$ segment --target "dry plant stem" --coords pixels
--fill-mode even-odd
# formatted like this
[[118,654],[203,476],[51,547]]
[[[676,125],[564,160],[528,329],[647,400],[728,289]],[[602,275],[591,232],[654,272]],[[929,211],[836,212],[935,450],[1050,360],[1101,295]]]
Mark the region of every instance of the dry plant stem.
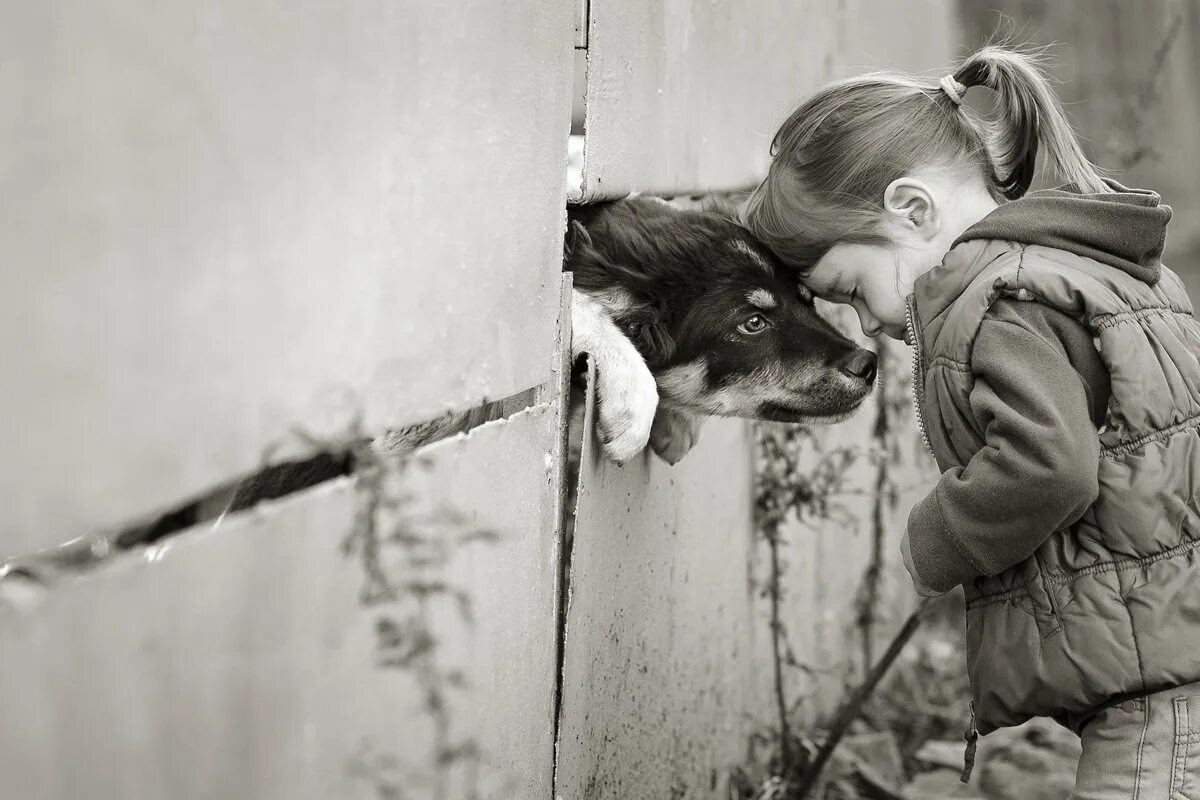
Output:
[[[869,564],[864,572],[858,603],[858,626],[862,641],[863,662],[864,668],[874,662],[874,632],[883,572],[886,526],[885,511],[889,496],[888,487],[890,480],[889,459],[885,448],[890,434],[889,403],[881,396],[872,432],[872,439],[882,449],[876,467],[876,476],[872,498],[872,547]],[[877,352],[877,369],[881,375],[887,367],[886,361],[887,347],[878,347]]]
[[814,439],[811,429],[801,427],[777,433],[760,427],[756,449],[760,461],[755,489],[756,525],[759,534],[768,544],[770,573],[764,593],[770,603],[770,621],[775,703],[778,720],[778,749],[781,775],[791,771],[794,756],[783,667],[796,661],[787,644],[787,632],[782,616],[784,569],[781,548],[785,544],[781,529],[786,519],[793,514],[799,519],[829,519],[835,509],[831,498],[841,491],[846,469],[855,460],[855,453],[844,448],[823,454],[811,471],[801,470],[798,443]]
[[923,598],[892,641],[881,659],[869,672],[863,682],[843,704],[834,720],[828,735],[794,791],[793,797],[803,800],[812,789],[850,725],[859,714],[864,702],[868,699],[920,625],[923,613],[930,603],[930,598]]
[[779,732],[781,773],[786,775],[791,765],[791,737],[783,679],[783,656],[781,652],[782,639],[784,631],[781,615],[782,600],[780,590],[781,568],[779,554],[778,530],[768,537],[771,565],[772,584],[770,594],[771,622],[775,696],[780,728]]

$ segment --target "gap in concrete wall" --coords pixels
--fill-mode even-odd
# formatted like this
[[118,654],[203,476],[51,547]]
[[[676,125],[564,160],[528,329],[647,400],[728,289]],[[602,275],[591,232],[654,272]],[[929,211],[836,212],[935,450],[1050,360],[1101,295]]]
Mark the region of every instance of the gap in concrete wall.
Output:
[[[565,456],[567,460],[565,474],[565,492],[559,526],[560,536],[558,597],[556,627],[556,679],[553,715],[556,782],[561,727],[568,612],[571,593],[571,571],[576,513],[579,493],[580,467],[584,437],[592,434],[586,427],[586,394],[594,388],[595,371],[590,358],[580,358],[580,368],[587,364],[586,377],[579,376],[587,388],[583,388],[578,381],[572,379],[568,388],[569,402],[567,409]],[[573,374],[581,371],[573,366]]]
[[[571,116],[571,123],[568,147],[568,161],[566,190],[568,202],[577,202],[582,196],[585,162],[586,140],[586,108],[588,53],[584,36],[585,45],[574,50],[574,75]],[[586,0],[580,1],[586,10]],[[586,17],[583,22],[586,32]]]
[[16,583],[46,588],[57,579],[87,572],[123,554],[158,545],[203,523],[220,521],[226,514],[245,512],[264,502],[281,499],[354,473],[365,448],[399,460],[419,449],[456,435],[466,433],[485,423],[506,419],[536,404],[539,386],[496,401],[486,401],[466,411],[454,411],[374,437],[360,435],[356,426],[343,437],[319,441],[301,431],[296,432],[310,452],[306,457],[268,464],[250,475],[235,478],[163,511],[111,531],[86,534],[54,547],[11,558],[0,564],[0,600],[10,596]]

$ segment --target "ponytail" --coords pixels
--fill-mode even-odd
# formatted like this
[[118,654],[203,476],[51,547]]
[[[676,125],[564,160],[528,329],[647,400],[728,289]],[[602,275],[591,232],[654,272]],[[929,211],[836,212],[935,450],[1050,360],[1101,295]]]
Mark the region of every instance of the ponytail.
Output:
[[1096,167],[1087,158],[1049,80],[1039,67],[1036,56],[997,46],[988,46],[968,57],[951,76],[964,90],[981,85],[996,92],[998,120],[990,121],[970,112],[964,112],[979,132],[992,164],[994,189],[1007,198],[1015,199],[1024,195],[1032,184],[1040,142],[1045,148],[1050,161],[1047,165],[1060,179],[1086,193],[1103,193],[1111,191]]
[[[925,168],[950,167],[968,179],[979,178],[996,200],[1020,198],[1031,188],[1040,147],[1049,171],[1081,193],[1103,193],[1112,191],[1085,155],[1049,81],[1038,66],[1038,56],[991,45],[966,58],[954,72],[938,81],[897,73],[871,73],[827,85],[802,103],[779,128],[772,142],[772,161],[767,177],[748,199],[742,217],[751,232],[791,266],[805,272],[837,243],[879,244],[890,240],[881,212],[883,194],[891,181]],[[979,85],[997,94],[996,112],[985,115],[963,104],[963,94]]]

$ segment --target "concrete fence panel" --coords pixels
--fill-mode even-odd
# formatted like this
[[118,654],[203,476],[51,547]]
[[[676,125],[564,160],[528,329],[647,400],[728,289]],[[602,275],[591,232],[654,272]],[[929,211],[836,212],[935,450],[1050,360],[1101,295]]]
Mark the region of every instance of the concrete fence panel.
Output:
[[621,468],[603,460],[590,436],[584,441],[568,593],[556,796],[564,798],[680,798],[724,797],[727,771],[744,757],[762,675],[756,663],[754,641],[767,633],[756,621],[748,566],[755,546],[751,523],[752,478],[748,426],[738,420],[712,421],[702,433],[699,446],[674,468],[650,454]]
[[0,605],[0,699],[7,721],[0,733],[0,769],[5,797],[73,800],[227,798],[549,798],[551,786],[556,674],[556,611],[561,429],[557,403],[536,406],[416,454],[403,469],[368,471],[222,521],[211,529],[189,531],[140,557],[128,556],[51,592],[38,606],[21,611]]
[[0,183],[9,202],[0,220],[0,335],[2,355],[0,503],[6,510],[0,557],[21,553],[162,509],[258,465],[265,447],[297,424],[315,429],[363,412],[371,431],[511,394],[546,382],[559,303],[564,167],[571,104],[572,4],[527,0],[447,6],[409,1],[342,4],[222,0],[195,8],[132,0],[90,5],[52,0],[11,10],[0,30],[7,65],[0,81]]
[[948,54],[953,6],[936,0],[896,3],[885,0],[753,0],[749,2],[642,2],[638,0],[595,0],[589,4],[584,167],[580,196],[585,200],[620,197],[631,191],[683,194],[742,188],[761,178],[767,166],[769,141],[776,126],[800,99],[826,81],[870,68],[927,69],[940,66]]

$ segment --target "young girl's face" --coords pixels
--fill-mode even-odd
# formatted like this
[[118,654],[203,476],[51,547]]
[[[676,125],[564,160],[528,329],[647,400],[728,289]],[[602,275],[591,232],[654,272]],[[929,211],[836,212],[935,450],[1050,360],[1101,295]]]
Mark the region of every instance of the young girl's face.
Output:
[[897,179],[886,188],[882,204],[882,223],[890,240],[888,244],[839,244],[832,247],[810,271],[805,282],[814,293],[827,300],[851,305],[857,313],[863,332],[873,337],[883,334],[904,341],[907,330],[907,299],[917,278],[939,264],[960,235],[998,206],[982,181],[965,180],[950,173],[936,173]]
[[872,337],[884,334],[899,340],[904,340],[907,327],[907,299],[918,271],[909,267],[908,263],[915,254],[888,246],[853,244],[843,244],[832,247],[806,277],[805,283],[815,294],[829,301],[851,305],[857,313],[863,332]]

